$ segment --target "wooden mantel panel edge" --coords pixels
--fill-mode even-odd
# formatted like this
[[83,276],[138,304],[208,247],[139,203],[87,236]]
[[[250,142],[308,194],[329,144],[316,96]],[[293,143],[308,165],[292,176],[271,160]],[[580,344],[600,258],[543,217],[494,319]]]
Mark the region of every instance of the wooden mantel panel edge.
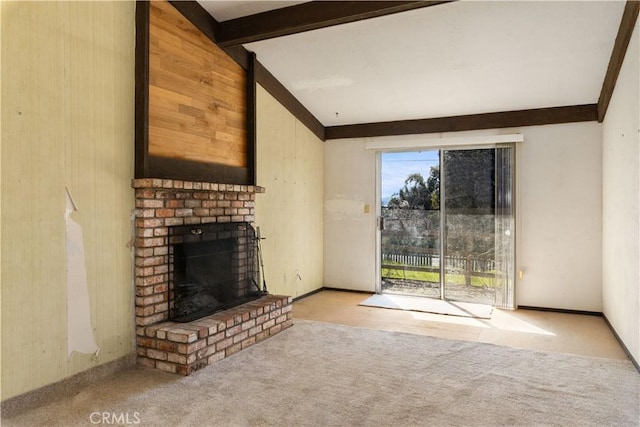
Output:
[[602,122],[606,116],[606,112],[614,90],[626,53],[640,10],[640,1],[628,0],[625,7],[608,66],[603,84],[598,102],[598,121]]

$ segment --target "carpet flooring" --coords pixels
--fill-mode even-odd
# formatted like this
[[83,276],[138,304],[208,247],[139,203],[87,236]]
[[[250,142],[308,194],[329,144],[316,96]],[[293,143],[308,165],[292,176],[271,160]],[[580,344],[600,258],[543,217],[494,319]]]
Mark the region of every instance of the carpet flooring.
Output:
[[423,297],[388,294],[374,294],[363,301],[358,305],[382,308],[425,312],[439,314],[488,319],[490,319],[493,311],[493,307],[489,305],[460,302],[450,301],[446,301],[438,299]]
[[630,361],[582,357],[573,355],[529,351],[474,342],[466,342],[308,321],[297,320],[292,328],[187,377],[180,377],[140,367],[128,370],[95,384],[81,388],[46,405],[2,420],[2,426],[55,426],[94,425],[95,413],[127,415],[130,424],[146,426],[519,426],[637,426],[640,419],[640,376]]

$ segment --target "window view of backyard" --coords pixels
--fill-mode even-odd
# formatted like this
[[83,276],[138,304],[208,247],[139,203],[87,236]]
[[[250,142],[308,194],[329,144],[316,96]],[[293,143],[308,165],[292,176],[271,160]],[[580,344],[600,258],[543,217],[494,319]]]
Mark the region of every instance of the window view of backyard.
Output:
[[381,286],[383,292],[398,293],[504,306],[510,298],[505,292],[509,287],[513,252],[511,194],[511,183],[510,162],[505,162],[504,153],[496,149],[477,149],[473,150],[450,150],[418,152],[382,153],[382,177]]

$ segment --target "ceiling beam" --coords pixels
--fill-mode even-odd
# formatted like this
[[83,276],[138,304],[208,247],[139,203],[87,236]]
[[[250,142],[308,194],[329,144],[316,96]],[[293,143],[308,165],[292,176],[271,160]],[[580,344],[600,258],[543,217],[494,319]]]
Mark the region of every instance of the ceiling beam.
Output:
[[406,11],[451,2],[447,1],[314,1],[221,22],[215,37],[219,46],[225,47],[238,45],[332,26]]
[[596,104],[535,109],[479,114],[435,118],[397,121],[335,126],[325,128],[325,140],[335,139],[407,135],[487,129],[492,129],[564,123],[592,121],[596,121],[598,117]]
[[598,121],[602,122],[606,116],[606,112],[614,90],[625,56],[640,10],[640,1],[634,0],[627,0],[612,53],[608,66],[603,84],[598,102]]
[[[311,112],[305,108],[261,63],[255,60],[254,68],[255,80],[311,131],[320,139],[324,140],[324,127]],[[216,33],[220,23],[216,20],[196,1],[169,1],[176,9],[214,43],[217,43]],[[249,52],[241,45],[223,47],[224,51],[242,67],[249,72],[251,62],[250,57],[254,54]]]

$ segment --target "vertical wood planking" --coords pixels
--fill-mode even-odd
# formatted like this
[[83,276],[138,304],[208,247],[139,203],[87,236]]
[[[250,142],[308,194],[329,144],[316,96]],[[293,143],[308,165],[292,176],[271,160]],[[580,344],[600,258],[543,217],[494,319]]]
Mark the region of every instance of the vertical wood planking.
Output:
[[296,296],[303,295],[323,286],[323,248],[324,146],[322,141],[262,87],[257,85],[257,132],[258,144],[257,159],[258,163],[257,174],[258,184],[266,188],[266,193],[256,197],[256,225],[260,226],[262,236],[266,238],[262,243],[267,283],[270,292]]
[[[2,115],[2,313],[4,330],[2,352],[2,398],[7,399],[133,352],[133,304],[130,250],[127,245],[131,237],[130,215],[134,204],[130,183],[133,176],[134,2],[23,2],[2,4]],[[65,186],[71,191],[80,209],[72,216],[83,228],[91,319],[96,341],[101,350],[97,359],[80,353],[67,360],[67,308],[64,207]]]

